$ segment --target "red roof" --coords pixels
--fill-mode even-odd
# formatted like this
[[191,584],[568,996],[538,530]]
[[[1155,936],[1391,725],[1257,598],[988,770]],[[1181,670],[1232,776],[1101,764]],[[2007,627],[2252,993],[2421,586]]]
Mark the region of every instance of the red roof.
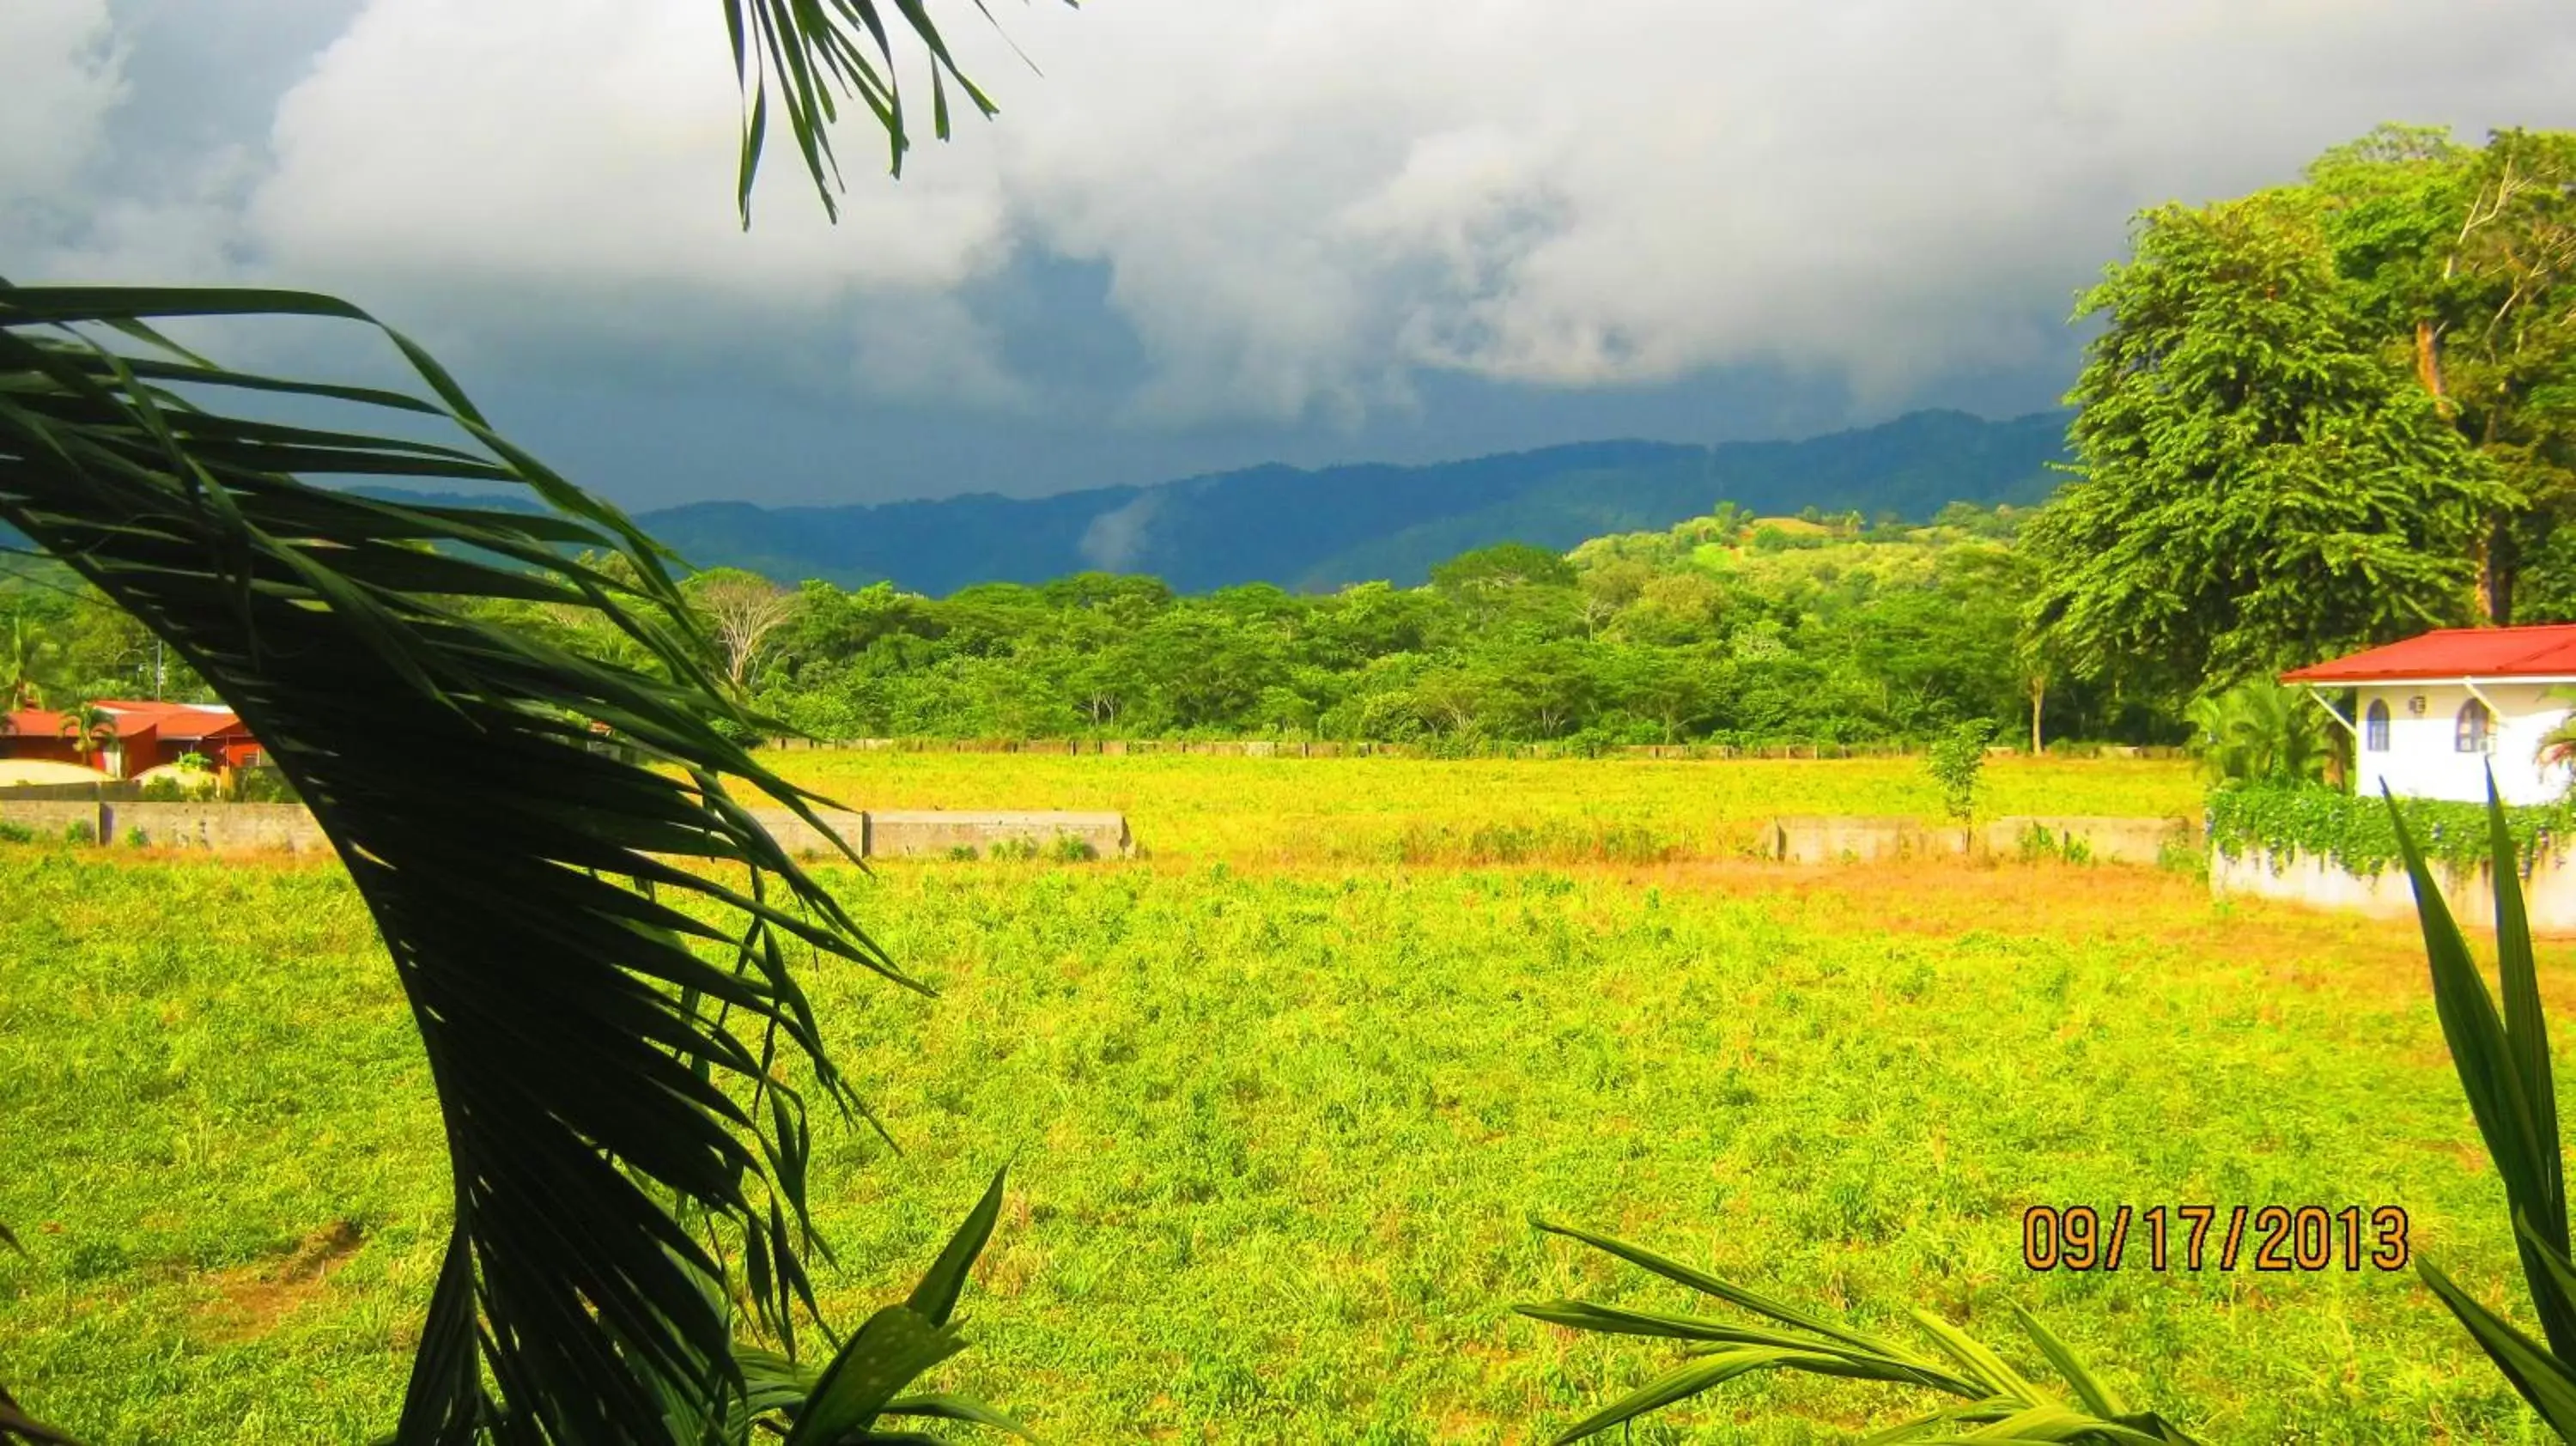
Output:
[[[45,710],[23,710],[0,715],[0,735],[54,739],[66,737],[64,714]],[[152,733],[161,720],[159,716],[136,713],[124,713],[102,709],[107,713],[110,730],[115,737],[126,738]]]
[[101,700],[94,705],[115,716],[121,733],[127,730],[126,718],[137,718],[156,726],[160,737],[172,739],[192,739],[246,732],[236,714],[219,706],[131,700]]
[[2464,678],[2576,677],[2576,625],[2443,629],[2285,673],[2280,680],[2286,683],[2352,683],[2389,680]]

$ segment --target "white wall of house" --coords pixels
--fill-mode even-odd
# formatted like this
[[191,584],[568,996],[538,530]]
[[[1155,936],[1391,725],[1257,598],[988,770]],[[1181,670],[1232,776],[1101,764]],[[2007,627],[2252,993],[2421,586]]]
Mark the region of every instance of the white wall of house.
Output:
[[[2566,792],[2572,775],[2568,764],[2541,765],[2536,756],[2542,741],[2574,708],[2565,685],[2478,681],[2477,690],[2493,708],[2487,752],[2461,752],[2457,742],[2460,711],[2477,696],[2461,682],[2369,684],[2356,688],[2350,717],[2361,733],[2355,773],[2356,790],[2367,797],[2379,794],[2383,785],[2399,796],[2483,802],[2488,768],[2492,767],[2499,793],[2507,803],[2532,804],[2550,801]],[[2375,748],[2368,712],[2375,701],[2388,709],[2387,747]]]

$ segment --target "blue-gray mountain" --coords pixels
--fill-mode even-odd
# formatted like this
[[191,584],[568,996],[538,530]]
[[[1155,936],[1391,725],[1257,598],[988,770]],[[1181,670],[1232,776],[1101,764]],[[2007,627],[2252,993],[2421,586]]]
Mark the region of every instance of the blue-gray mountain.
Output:
[[1729,499],[1761,515],[1809,508],[1925,518],[1950,501],[2027,504],[2043,500],[2057,484],[2050,464],[2064,460],[2066,414],[2052,412],[1993,422],[1959,412],[1923,411],[1874,427],[1792,442],[1737,442],[1706,446],[1640,441],[1583,443],[1426,466],[1357,465],[1308,470],[1272,465],[1152,486],[1103,488],[1023,500],[984,494],[870,506],[768,507],[713,501],[640,514],[641,523],[695,564],[744,566],[780,580],[827,579],[845,587],[882,579],[934,596],[982,581],[1035,582],[1089,569],[1156,574],[1184,593],[1261,580],[1304,591],[1375,579],[1416,585],[1434,565],[1468,549],[1510,540],[1563,549],[1604,533],[1668,527]]
[[1425,466],[1360,465],[1304,470],[1275,464],[1148,487],[1113,487],[1022,500],[984,494],[886,504],[765,508],[746,503],[706,502],[638,514],[638,521],[696,566],[740,565],[788,583],[816,577],[849,587],[884,579],[936,596],[983,581],[1036,582],[1090,569],[1154,573],[1185,593],[1261,580],[1304,591],[1375,579],[1418,585],[1433,566],[1465,550],[1509,540],[1564,550],[1604,533],[1666,528],[1728,499],[1762,515],[1809,508],[1926,518],[1948,502],[2035,504],[2054,490],[2068,414],[2055,411],[1995,422],[1952,411],[1923,411],[1881,425],[1797,441],[1733,442],[1707,446],[1641,441],[1590,442]]

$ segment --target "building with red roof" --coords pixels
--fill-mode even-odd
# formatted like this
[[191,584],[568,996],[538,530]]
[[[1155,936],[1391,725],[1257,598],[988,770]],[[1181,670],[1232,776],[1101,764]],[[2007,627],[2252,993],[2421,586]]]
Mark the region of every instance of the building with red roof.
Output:
[[129,700],[102,700],[93,704],[107,719],[88,749],[76,736],[66,713],[35,709],[0,714],[0,759],[32,759],[88,764],[116,778],[131,777],[194,752],[218,768],[241,768],[263,761],[259,744],[233,712],[220,706]]
[[2576,624],[2439,630],[2282,674],[2281,682],[2310,688],[2356,738],[2355,786],[2366,795],[2386,789],[2401,796],[2483,802],[2490,768],[2500,795],[2509,803],[2541,803],[2564,795],[2572,778],[2569,763],[2542,758],[2542,743],[2576,708]]

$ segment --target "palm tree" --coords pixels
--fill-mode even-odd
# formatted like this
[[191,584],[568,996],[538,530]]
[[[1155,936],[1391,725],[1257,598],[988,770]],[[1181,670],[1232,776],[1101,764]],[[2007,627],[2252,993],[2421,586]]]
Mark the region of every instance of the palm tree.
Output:
[[2193,701],[2184,716],[2197,729],[2192,744],[2206,772],[2216,781],[2292,783],[2314,781],[2324,774],[2331,747],[2315,705],[2294,690],[2260,677]]
[[32,626],[23,613],[10,614],[8,635],[0,638],[0,714],[41,705],[43,694],[39,681],[54,650],[51,640]]
[[[867,1118],[826,1048],[789,959],[831,956],[920,989],[770,837],[739,801],[748,786],[815,820],[816,797],[780,779],[732,739],[784,730],[751,714],[719,677],[658,546],[625,517],[506,441],[428,353],[347,301],[288,290],[14,285],[0,278],[0,516],[166,642],[249,725],[332,841],[382,935],[426,1046],[452,1168],[454,1222],[395,1433],[398,1442],[702,1442],[742,1438],[756,1412],[789,1413],[797,1446],[868,1439],[895,1386],[957,1349],[947,1309],[980,1236],[964,1231],[912,1301],[873,1318],[819,1376],[737,1351],[731,1299],[788,1361],[815,1310],[806,1186],[813,1112]],[[826,125],[844,100],[866,106],[901,163],[908,120],[879,0],[794,5],[726,0],[734,58],[746,100],[737,200],[745,224],[774,94],[827,212],[840,180]],[[172,318],[317,317],[375,329],[407,360],[418,387],[403,391],[240,372],[176,344],[159,328]],[[641,666],[581,657],[488,619],[491,602],[534,603],[583,614],[637,645]],[[546,512],[399,504],[317,487],[316,475],[526,488]],[[950,83],[989,115],[919,0],[892,6],[931,62],[935,125],[944,137]],[[286,425],[233,408],[278,393],[332,408],[333,421]],[[0,1393],[0,1438],[61,1439]],[[594,723],[631,743],[638,761],[590,750]],[[448,425],[451,441],[408,440],[424,417]],[[584,548],[622,560],[614,570],[580,561]],[[938,1400],[926,1414],[986,1419]]]
[[60,710],[60,736],[72,743],[76,758],[86,764],[92,756],[109,751],[114,746],[117,736],[113,716],[89,702],[74,702]]

